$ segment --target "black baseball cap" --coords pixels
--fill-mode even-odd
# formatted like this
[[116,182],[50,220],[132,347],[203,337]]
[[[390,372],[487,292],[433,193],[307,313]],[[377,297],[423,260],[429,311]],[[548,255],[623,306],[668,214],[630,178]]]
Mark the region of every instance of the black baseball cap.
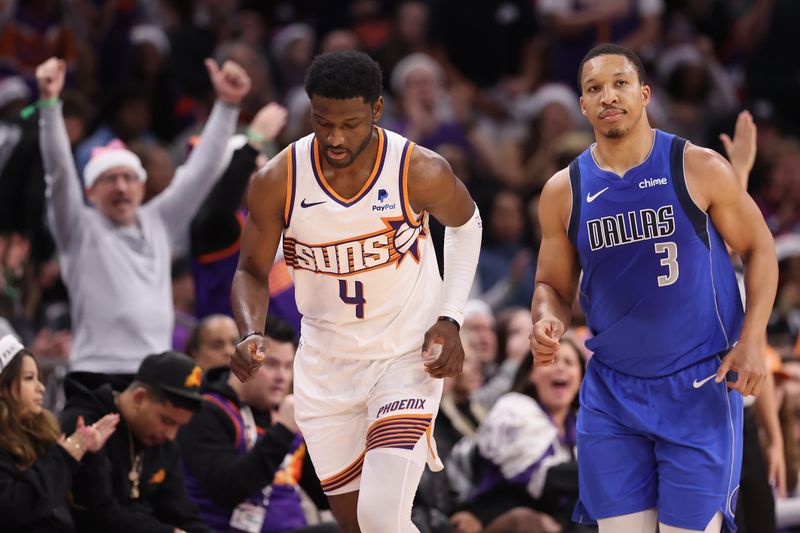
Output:
[[138,382],[157,387],[168,395],[192,402],[197,402],[197,408],[203,400],[200,390],[202,378],[202,369],[187,355],[173,351],[167,351],[162,353],[149,355],[142,361],[134,379]]

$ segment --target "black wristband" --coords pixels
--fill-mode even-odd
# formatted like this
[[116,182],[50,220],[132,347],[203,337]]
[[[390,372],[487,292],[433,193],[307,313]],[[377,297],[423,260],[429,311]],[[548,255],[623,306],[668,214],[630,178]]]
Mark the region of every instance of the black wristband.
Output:
[[447,316],[439,316],[436,321],[446,321],[451,323],[456,326],[457,330],[461,331],[460,330],[460,326],[461,327],[458,321],[451,317]]
[[251,336],[256,335],[263,337],[264,336],[263,332],[256,330],[252,330],[241,336],[237,344],[239,344]]

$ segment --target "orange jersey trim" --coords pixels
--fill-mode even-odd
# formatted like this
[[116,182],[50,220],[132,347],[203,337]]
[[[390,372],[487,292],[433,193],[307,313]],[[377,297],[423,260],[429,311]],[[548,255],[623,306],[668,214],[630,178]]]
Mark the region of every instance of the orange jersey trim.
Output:
[[403,201],[403,211],[407,221],[410,225],[417,226],[422,223],[423,213],[416,217],[410,202],[410,198],[408,188],[408,174],[411,155],[416,143],[409,141],[406,147],[405,147],[400,169],[401,188]]
[[319,144],[315,136],[313,140],[311,152],[313,168],[320,185],[327,194],[339,203],[347,206],[351,205],[362,198],[369,191],[376,181],[385,160],[387,148],[386,133],[380,128],[376,128],[378,132],[378,147],[375,161],[370,175],[358,193],[350,198],[345,198],[338,194],[329,183],[324,174],[321,165],[321,158],[319,150]]

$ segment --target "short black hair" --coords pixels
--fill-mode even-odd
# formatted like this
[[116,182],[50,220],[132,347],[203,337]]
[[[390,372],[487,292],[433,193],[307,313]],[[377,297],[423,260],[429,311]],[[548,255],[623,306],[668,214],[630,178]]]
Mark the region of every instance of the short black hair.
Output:
[[369,104],[374,104],[380,96],[383,82],[380,66],[367,54],[357,51],[337,51],[316,56],[308,68],[305,78],[305,90],[310,99],[315,95],[326,98],[343,100],[360,97]]
[[278,342],[289,342],[296,346],[297,340],[296,333],[288,322],[280,318],[268,314],[265,325],[264,333],[266,337]]
[[579,66],[577,76],[577,80],[579,92],[582,92],[581,80],[583,67],[586,62],[596,57],[604,55],[619,55],[624,57],[635,67],[639,81],[642,85],[646,83],[646,72],[643,63],[636,53],[629,49],[622,46],[610,43],[605,43],[592,48],[582,59]]

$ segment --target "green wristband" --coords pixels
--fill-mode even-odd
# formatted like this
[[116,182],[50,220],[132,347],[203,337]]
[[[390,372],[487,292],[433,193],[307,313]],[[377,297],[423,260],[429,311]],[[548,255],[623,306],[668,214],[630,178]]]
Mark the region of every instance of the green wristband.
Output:
[[263,146],[266,142],[265,138],[248,127],[245,133],[247,139],[259,145],[259,146]]
[[40,99],[35,103],[25,107],[21,110],[20,115],[22,119],[27,119],[35,113],[36,109],[41,109],[46,107],[50,107],[56,105],[60,101],[58,97],[54,97],[52,98],[44,99]]

